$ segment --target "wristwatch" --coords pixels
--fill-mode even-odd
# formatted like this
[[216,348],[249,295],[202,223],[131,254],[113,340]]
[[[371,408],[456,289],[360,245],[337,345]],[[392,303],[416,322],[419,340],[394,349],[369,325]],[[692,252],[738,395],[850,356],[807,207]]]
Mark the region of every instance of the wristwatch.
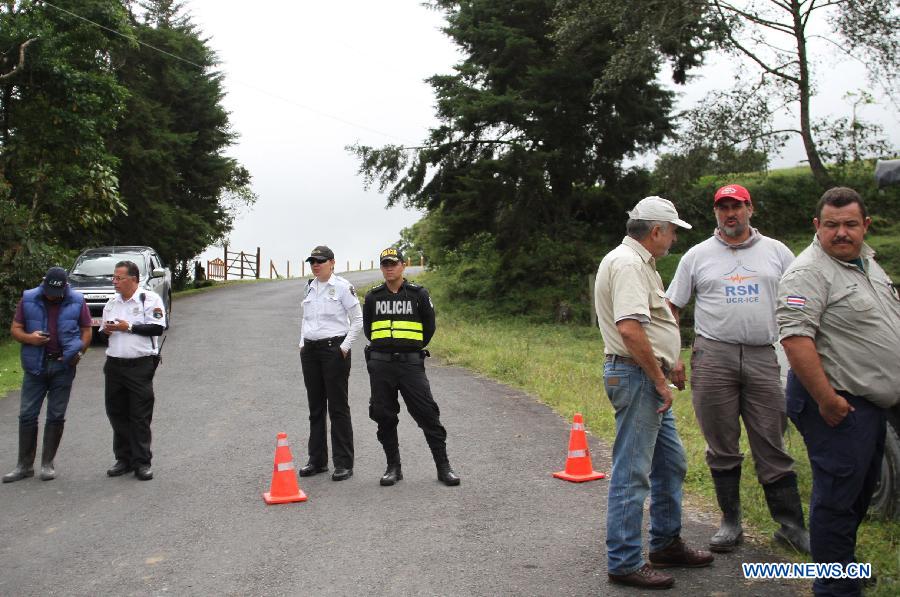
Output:
[[128,322],[127,332],[132,333],[132,322]]

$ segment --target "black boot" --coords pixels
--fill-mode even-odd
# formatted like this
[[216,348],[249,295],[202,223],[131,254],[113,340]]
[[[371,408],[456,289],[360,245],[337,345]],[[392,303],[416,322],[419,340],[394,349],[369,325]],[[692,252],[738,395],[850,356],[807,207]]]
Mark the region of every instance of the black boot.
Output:
[[795,474],[791,473],[774,482],[763,485],[766,501],[773,519],[782,525],[774,534],[774,539],[804,554],[810,554],[809,534],[805,526],[803,509],[801,503]]
[[711,471],[719,506],[723,514],[720,526],[718,530],[709,541],[709,546],[712,551],[721,553],[730,552],[742,541],[740,494],[741,466],[725,471]]
[[42,462],[40,476],[41,480],[52,480],[56,478],[56,473],[54,465],[54,460],[62,437],[64,426],[64,422],[50,422],[45,425],[42,452]]
[[16,468],[11,472],[3,476],[2,483],[11,483],[25,478],[34,476],[33,464],[35,459],[37,442],[38,428],[36,423],[26,427],[19,425],[19,449],[18,462]]
[[449,486],[456,486],[460,484],[460,479],[453,470],[448,462],[436,464],[437,468],[437,474],[438,480]]
[[386,471],[380,480],[380,486],[391,486],[403,479],[403,476],[400,462],[398,460],[396,463],[388,462]]

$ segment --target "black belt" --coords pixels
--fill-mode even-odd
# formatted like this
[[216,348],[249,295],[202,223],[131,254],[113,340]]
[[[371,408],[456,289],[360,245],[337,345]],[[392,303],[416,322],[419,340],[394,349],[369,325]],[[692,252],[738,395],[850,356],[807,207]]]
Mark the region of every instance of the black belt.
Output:
[[45,359],[48,360],[55,360],[60,358],[64,355],[61,353],[45,353]]
[[[630,357],[611,354],[607,354],[605,357],[605,362],[614,363],[619,362],[625,364],[637,366],[640,366],[637,361]],[[668,376],[670,370],[660,359],[656,359],[664,375]]]
[[346,337],[346,335],[342,336],[336,336],[334,337],[316,340],[304,340],[304,346],[308,346],[312,347],[322,345],[332,347],[335,345],[340,345]]
[[132,367],[141,365],[155,358],[155,354],[146,356],[131,358],[124,358],[107,356],[107,361],[120,366]]
[[423,350],[424,351],[396,353],[392,353],[373,351],[368,351],[368,356],[370,360],[405,362],[411,362],[415,363],[422,362],[428,356],[430,356],[428,352]]

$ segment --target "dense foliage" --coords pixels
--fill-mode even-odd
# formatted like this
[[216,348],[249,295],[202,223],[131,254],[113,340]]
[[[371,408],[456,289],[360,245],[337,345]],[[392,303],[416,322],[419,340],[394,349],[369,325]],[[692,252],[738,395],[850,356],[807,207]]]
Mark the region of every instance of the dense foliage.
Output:
[[222,153],[235,140],[222,105],[221,75],[215,71],[216,58],[196,29],[173,0],[152,0],[140,3],[127,0],[69,0],[52,4],[27,0],[0,2],[0,282],[0,320],[6,321],[22,289],[36,284],[49,264],[67,265],[73,253],[86,246],[105,244],[153,244],[168,263],[176,265],[176,276],[184,280],[188,260],[231,229],[234,209],[253,202],[248,171]]
[[[437,114],[441,122],[420,147],[381,147],[353,146],[367,184],[388,192],[388,204],[400,203],[427,211],[427,252],[431,263],[445,268],[458,280],[453,289],[461,296],[497,301],[504,310],[549,314],[563,302],[572,301],[571,290],[595,263],[598,240],[621,233],[621,214],[648,185],[646,175],[623,170],[622,159],[657,146],[672,133],[672,93],[661,86],[658,76],[666,58],[673,60],[677,79],[695,64],[699,45],[691,34],[703,27],[684,27],[682,37],[657,35],[631,13],[609,2],[610,12],[593,18],[589,35],[557,33],[576,15],[580,3],[549,0],[516,0],[508,2],[438,0],[432,4],[447,15],[445,31],[466,55],[453,74],[434,76],[429,80],[437,97]],[[680,25],[692,23],[689,13],[680,15]]]

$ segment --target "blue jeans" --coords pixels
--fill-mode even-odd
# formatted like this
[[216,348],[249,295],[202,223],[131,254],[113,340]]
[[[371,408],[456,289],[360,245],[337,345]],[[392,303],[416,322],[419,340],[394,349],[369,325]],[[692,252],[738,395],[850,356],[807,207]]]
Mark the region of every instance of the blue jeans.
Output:
[[604,379],[606,392],[615,410],[616,424],[616,437],[613,448],[613,463],[608,497],[607,530],[608,573],[620,575],[629,574],[645,565],[642,553],[643,506],[649,492],[651,497],[650,510],[650,552],[665,549],[680,534],[682,487],[687,468],[685,451],[676,430],[671,409],[662,414],[655,412],[663,403],[653,384],[639,366],[620,362],[606,362],[604,369]]
[[71,389],[77,369],[55,359],[46,361],[43,374],[37,375],[25,371],[21,391],[21,400],[19,420],[20,426],[27,427],[37,425],[38,419],[44,398],[47,398],[46,422],[64,422]]

